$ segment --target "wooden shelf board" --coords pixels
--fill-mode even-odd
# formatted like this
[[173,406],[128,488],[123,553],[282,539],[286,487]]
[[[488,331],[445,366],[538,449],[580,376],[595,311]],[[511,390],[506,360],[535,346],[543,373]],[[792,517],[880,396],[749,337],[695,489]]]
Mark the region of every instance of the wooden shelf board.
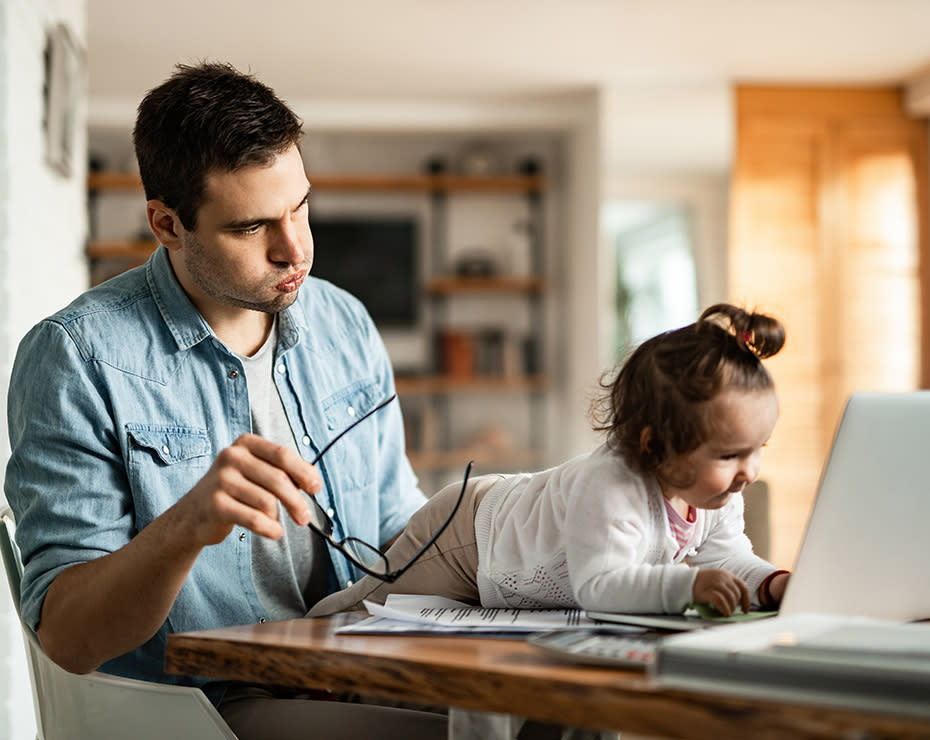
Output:
[[500,175],[480,176],[458,175],[431,175],[432,185],[431,189],[455,191],[510,192],[539,192],[544,188],[545,180],[542,175]]
[[122,259],[147,258],[159,245],[153,240],[96,240],[88,243],[86,249],[87,256],[92,259]]
[[541,293],[544,288],[544,282],[542,278],[535,276],[503,276],[480,277],[441,276],[428,280],[425,285],[426,292],[436,295],[465,294],[522,294]]
[[87,189],[91,191],[110,190],[142,190],[142,185],[141,180],[138,174],[134,173],[107,171],[100,171],[88,173],[87,178]]
[[369,174],[347,175],[316,173],[307,173],[314,190],[325,191],[371,191],[384,190],[424,192],[431,189],[429,175],[389,175]]
[[[387,190],[421,192],[463,191],[478,192],[502,192],[529,193],[543,191],[546,182],[542,175],[502,175],[482,176],[407,174],[396,175],[386,174],[363,174],[351,175],[316,173],[309,173],[308,176],[314,188],[324,191],[368,191]],[[142,190],[140,175],[133,173],[102,171],[89,173],[87,177],[87,187],[90,191],[113,190]]]

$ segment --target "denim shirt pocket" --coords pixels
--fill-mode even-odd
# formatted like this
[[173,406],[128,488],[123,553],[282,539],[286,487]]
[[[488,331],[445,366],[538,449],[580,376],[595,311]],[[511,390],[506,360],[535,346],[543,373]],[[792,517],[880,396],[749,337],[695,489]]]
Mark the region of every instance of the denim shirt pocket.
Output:
[[127,467],[136,515],[136,527],[140,530],[172,505],[192,488],[208,470],[213,458],[210,438],[206,430],[173,425],[137,424],[125,424],[127,439]]
[[[324,455],[323,462],[338,488],[355,490],[369,486],[374,481],[378,451],[378,424],[376,415],[363,421],[341,439]],[[363,381],[344,388],[324,399],[322,404],[328,432],[331,440],[385,399],[380,397],[381,389],[377,383]]]

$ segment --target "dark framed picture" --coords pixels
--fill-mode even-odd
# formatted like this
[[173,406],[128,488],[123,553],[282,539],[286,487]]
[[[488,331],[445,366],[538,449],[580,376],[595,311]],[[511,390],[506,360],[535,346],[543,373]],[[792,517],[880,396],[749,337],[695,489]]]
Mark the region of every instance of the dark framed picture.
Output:
[[77,117],[83,78],[83,68],[82,53],[74,38],[65,25],[59,24],[48,30],[44,55],[44,127],[46,158],[49,165],[64,176],[69,177],[73,169],[77,131]]

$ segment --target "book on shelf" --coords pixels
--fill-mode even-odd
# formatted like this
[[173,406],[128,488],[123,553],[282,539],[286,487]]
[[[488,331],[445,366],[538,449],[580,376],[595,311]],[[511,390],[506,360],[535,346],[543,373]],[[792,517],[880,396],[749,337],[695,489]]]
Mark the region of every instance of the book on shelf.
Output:
[[461,379],[478,377],[519,378],[534,374],[540,370],[536,355],[536,342],[533,336],[510,332],[498,326],[479,329],[444,329],[437,333],[438,368],[443,375]]

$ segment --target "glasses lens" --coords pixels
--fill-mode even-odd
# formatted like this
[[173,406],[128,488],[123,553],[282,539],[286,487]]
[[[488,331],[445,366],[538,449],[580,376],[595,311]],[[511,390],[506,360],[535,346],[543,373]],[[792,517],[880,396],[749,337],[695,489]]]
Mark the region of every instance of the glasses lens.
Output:
[[339,549],[358,565],[376,575],[382,575],[389,572],[388,562],[383,553],[366,542],[356,538],[351,537],[343,541]]
[[322,507],[314,495],[310,495],[309,498],[313,505],[312,518],[310,523],[311,529],[316,529],[321,532],[324,536],[328,536],[332,534],[333,529],[333,525],[332,521],[326,512]]

